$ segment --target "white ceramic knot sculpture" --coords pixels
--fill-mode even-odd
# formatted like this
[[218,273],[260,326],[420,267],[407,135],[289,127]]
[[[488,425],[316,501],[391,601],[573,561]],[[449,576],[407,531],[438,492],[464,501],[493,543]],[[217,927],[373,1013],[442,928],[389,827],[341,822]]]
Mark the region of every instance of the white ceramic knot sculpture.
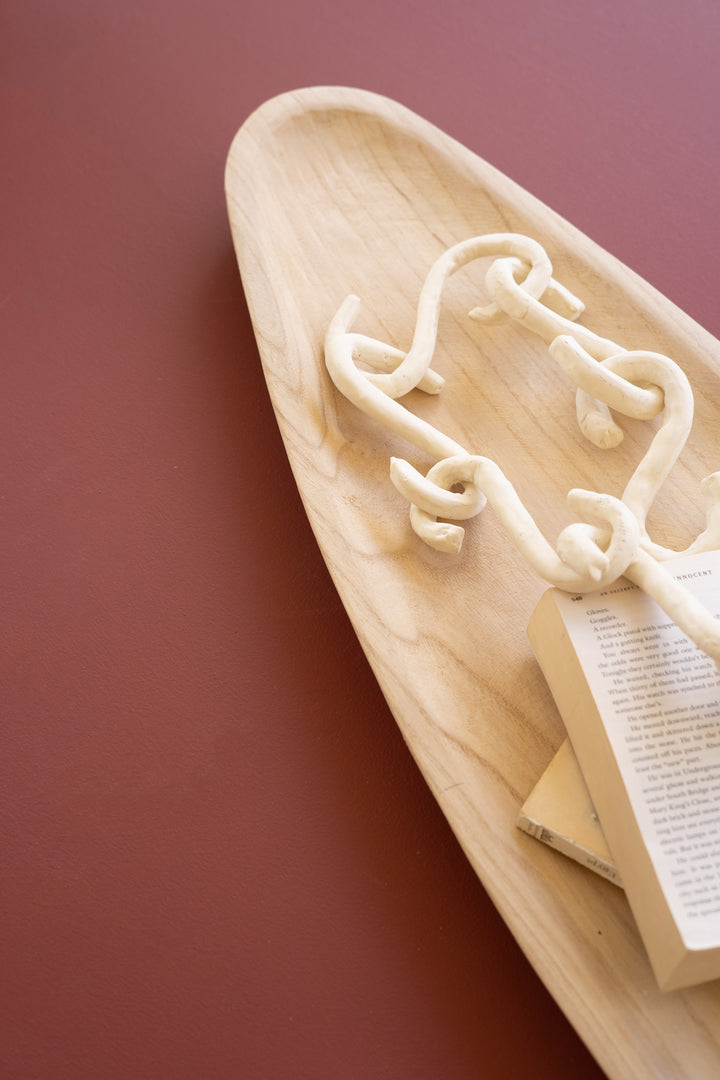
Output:
[[[331,322],[325,340],[325,363],[336,387],[359,408],[437,460],[425,477],[407,461],[393,457],[389,466],[392,483],[409,500],[411,525],[420,538],[438,550],[458,553],[465,533],[462,526],[451,523],[475,516],[489,501],[520,553],[546,582],[569,592],[587,592],[604,588],[623,575],[644,589],[692,640],[720,665],[720,627],[711,614],[662,567],[667,559],[720,548],[720,471],[705,478],[706,528],[684,552],[675,552],[652,541],[645,526],[649,509],[683,448],[693,423],[693,395],[685,374],[673,360],[656,352],[630,351],[575,322],[584,309],[582,302],[553,278],[551,261],[538,241],[516,234],[489,234],[461,242],[448,250],[433,264],[420,293],[413,341],[407,353],[350,329],[361,303],[356,296],[348,296]],[[576,489],[568,493],[568,506],[581,520],[564,529],[552,548],[503,472],[490,458],[473,454],[397,401],[414,388],[438,394],[444,382],[431,368],[443,289],[449,276],[474,259],[492,258],[485,280],[493,302],[472,310],[469,317],[486,324],[509,318],[545,340],[550,356],[576,384],[576,409],[581,432],[600,448],[616,446],[624,436],[610,411],[643,421],[662,415],[662,423],[621,497]]]

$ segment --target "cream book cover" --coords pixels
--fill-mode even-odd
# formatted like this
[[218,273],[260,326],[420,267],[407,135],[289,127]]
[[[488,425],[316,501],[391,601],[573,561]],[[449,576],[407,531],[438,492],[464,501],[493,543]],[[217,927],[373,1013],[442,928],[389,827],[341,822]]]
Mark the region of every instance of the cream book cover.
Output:
[[620,886],[621,881],[570,741],[566,739],[560,747],[522,807],[517,823],[521,830]]

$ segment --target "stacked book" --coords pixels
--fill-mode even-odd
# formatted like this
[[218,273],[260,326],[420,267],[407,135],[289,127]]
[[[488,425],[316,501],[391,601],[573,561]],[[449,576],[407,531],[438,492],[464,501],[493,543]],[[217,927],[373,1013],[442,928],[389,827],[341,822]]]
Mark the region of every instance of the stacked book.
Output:
[[[713,661],[694,644],[640,588],[622,579],[606,590],[576,597],[552,588],[541,598],[528,627],[528,638],[559,710],[569,736],[522,807],[518,826],[624,888],[660,988],[667,991],[720,977],[720,675]],[[675,559],[667,567],[716,617],[720,617],[720,551]]]

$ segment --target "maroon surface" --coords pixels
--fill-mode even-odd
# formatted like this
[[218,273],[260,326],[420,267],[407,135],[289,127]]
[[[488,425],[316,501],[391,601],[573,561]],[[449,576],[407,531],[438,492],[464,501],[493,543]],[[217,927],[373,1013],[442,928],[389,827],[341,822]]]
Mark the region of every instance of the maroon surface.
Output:
[[2,130],[0,295],[2,578],[2,775],[0,1076],[44,1080],[258,1080],[592,1078],[602,1074],[529,967],[477,881],[406,751],[332,588],[299,504],[268,401],[231,245],[222,192],[224,159],[233,134],[253,108],[275,93],[312,83],[352,84],[393,96],[456,136],[567,216],[720,335],[717,180],[720,169],[720,7],[710,2],[626,2],[427,0],[273,0],[255,5],[224,1],[7,0],[0,10]]

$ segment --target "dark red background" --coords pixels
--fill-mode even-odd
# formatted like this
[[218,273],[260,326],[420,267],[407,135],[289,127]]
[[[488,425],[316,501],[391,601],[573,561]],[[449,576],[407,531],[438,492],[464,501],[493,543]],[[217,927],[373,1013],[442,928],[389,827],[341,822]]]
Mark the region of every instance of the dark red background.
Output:
[[720,335],[718,181],[720,169],[720,7],[711,1],[443,0],[269,0],[263,3],[163,0],[6,0],[0,9],[1,146],[0,227],[2,780],[0,1073],[4,1080],[305,1080],[465,1080],[597,1078],[601,1072],[530,969],[472,872],[407,752],[334,593],[300,506],[269,405],[231,244],[222,190],[225,155],[236,129],[261,101],[285,90],[325,82],[359,86],[395,97],[471,146],[639,271],[713,332]]

